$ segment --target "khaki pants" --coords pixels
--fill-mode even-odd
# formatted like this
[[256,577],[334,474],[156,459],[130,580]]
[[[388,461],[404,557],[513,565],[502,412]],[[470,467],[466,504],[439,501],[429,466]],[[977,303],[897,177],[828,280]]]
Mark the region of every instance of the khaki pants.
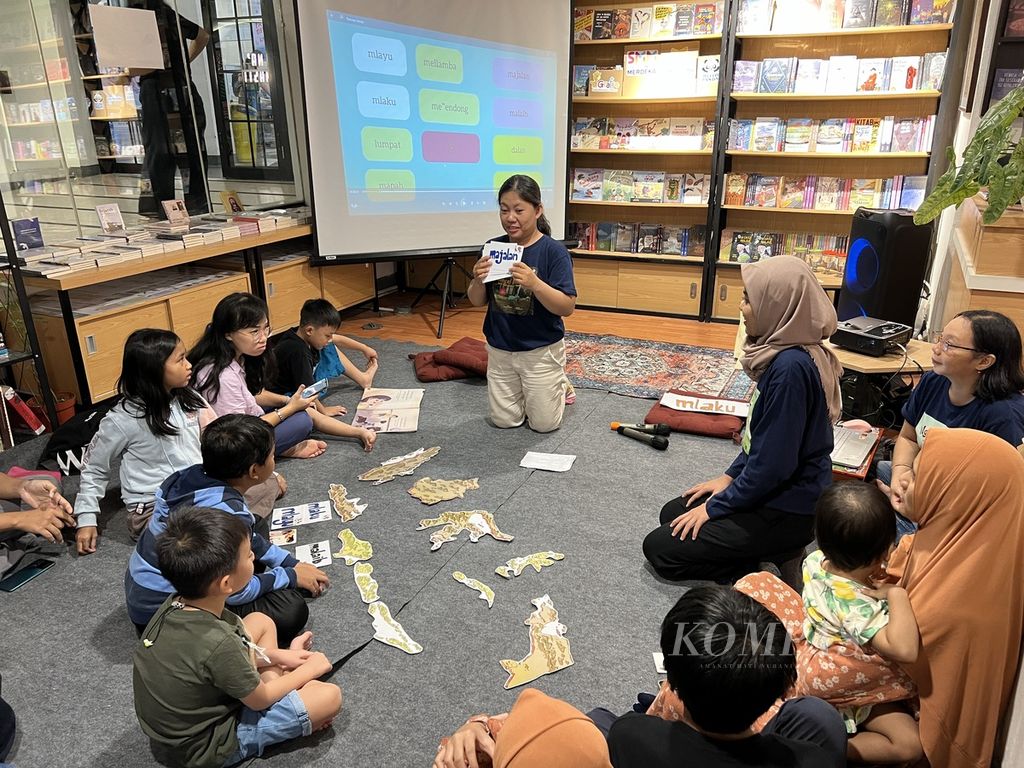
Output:
[[515,428],[527,421],[530,428],[538,432],[552,432],[560,426],[564,413],[567,378],[565,372],[565,349],[563,340],[531,351],[510,352],[487,345],[488,361],[487,373],[490,421],[499,428]]

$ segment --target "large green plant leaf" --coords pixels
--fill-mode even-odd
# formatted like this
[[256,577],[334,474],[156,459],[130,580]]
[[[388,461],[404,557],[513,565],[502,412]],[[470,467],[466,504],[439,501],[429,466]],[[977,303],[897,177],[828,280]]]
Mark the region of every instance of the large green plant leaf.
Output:
[[1016,203],[1022,195],[1016,192],[1021,187],[1024,170],[1024,155],[1019,152],[1022,141],[1009,156],[1009,161],[1005,166],[999,162],[1006,154],[1012,124],[1024,110],[1024,85],[1017,87],[987,112],[980,122],[974,135],[964,151],[961,165],[957,168],[955,154],[951,148],[947,148],[949,166],[915,214],[914,222],[920,224],[932,221],[948,206],[956,206],[975,194],[983,187],[989,187],[989,206],[985,213],[985,221],[989,223],[998,219],[1009,205]]

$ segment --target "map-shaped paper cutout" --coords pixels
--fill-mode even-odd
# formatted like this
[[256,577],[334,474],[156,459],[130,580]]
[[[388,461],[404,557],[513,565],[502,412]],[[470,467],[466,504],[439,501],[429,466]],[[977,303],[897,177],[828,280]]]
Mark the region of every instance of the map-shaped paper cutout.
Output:
[[357,538],[350,529],[344,529],[338,535],[338,539],[342,541],[343,546],[340,550],[334,553],[335,558],[344,559],[346,564],[351,566],[357,562],[369,560],[373,555],[373,549],[371,543]]
[[345,486],[340,484],[330,484],[329,489],[329,497],[333,504],[334,509],[344,522],[348,522],[362,514],[368,506],[367,504],[359,504],[360,498],[347,499],[347,490]]
[[418,654],[423,650],[423,646],[410,638],[400,623],[393,618],[387,605],[381,601],[377,601],[368,606],[368,613],[373,617],[374,639],[399,649],[409,654]]
[[495,595],[493,589],[476,579],[470,578],[460,571],[455,571],[452,575],[455,580],[479,592],[479,598],[487,601],[489,609],[493,606]]
[[419,480],[408,490],[409,494],[418,499],[424,504],[429,505],[464,497],[467,490],[480,488],[478,478],[463,480],[459,479],[453,480],[440,480],[424,477]]
[[539,552],[523,557],[514,558],[506,562],[505,566],[500,566],[494,571],[500,576],[509,580],[521,574],[527,566],[531,566],[538,574],[542,567],[553,565],[554,561],[564,560],[564,554],[551,551],[545,552]]
[[359,476],[360,481],[373,481],[376,486],[392,480],[401,475],[408,475],[421,465],[438,454],[440,450],[440,446],[427,449],[422,448],[408,454],[388,459],[379,466]]
[[362,601],[366,604],[371,604],[379,600],[378,591],[378,582],[372,577],[373,565],[366,562],[357,562],[354,566],[353,572],[356,585],[359,590]]
[[506,690],[531,682],[544,675],[555,672],[574,664],[568,639],[563,636],[568,629],[558,621],[558,614],[549,596],[547,594],[531,601],[536,608],[524,622],[530,629],[530,653],[519,661],[508,659],[499,662],[509,676],[503,686]]
[[432,544],[431,550],[437,550],[446,542],[455,540],[462,531],[469,531],[470,541],[476,543],[483,535],[489,535],[499,541],[512,541],[514,537],[501,532],[496,523],[492,514],[484,510],[472,510],[468,511],[445,512],[435,518],[419,520],[418,531],[437,526],[443,526],[440,530],[433,532],[430,537]]

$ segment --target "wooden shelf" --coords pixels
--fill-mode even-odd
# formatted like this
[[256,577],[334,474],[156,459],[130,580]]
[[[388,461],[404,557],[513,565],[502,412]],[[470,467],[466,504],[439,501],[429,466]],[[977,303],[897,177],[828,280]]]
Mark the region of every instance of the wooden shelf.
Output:
[[779,157],[802,158],[851,159],[891,159],[926,158],[930,156],[930,152],[902,152],[880,153],[876,152],[864,153],[844,152],[840,153],[828,152],[764,152],[749,150],[727,150],[726,154],[731,156],[750,157]]
[[63,79],[59,80],[54,80],[50,81],[46,80],[34,83],[14,85],[11,86],[11,90],[18,90],[45,87],[51,85],[57,85],[70,83],[71,79]]
[[681,256],[670,254],[639,253],[627,252],[575,249],[571,249],[569,253],[582,258],[593,258],[623,260],[650,261],[690,264],[704,264],[704,257],[690,256]]
[[852,216],[856,210],[833,211],[827,210],[805,209],[789,208],[727,205],[723,205],[722,208],[728,210],[750,211],[755,212],[793,214],[824,215]]
[[638,149],[571,149],[570,154],[603,154],[626,155],[652,155],[675,156],[711,156],[712,150],[676,150]]
[[64,157],[53,157],[51,158],[15,158],[13,161],[16,165],[21,163],[32,162],[59,162],[63,161]]
[[[833,273],[816,271],[812,270],[819,282],[825,290],[838,290],[841,288],[843,279],[842,275],[837,275]],[[743,263],[723,260],[716,260],[717,267],[738,268],[742,266]]]
[[111,74],[83,75],[81,79],[84,81],[108,79],[116,78],[129,77],[128,73],[120,73],[118,74]]
[[312,226],[301,225],[233,239],[207,245],[198,246],[169,253],[93,269],[84,270],[50,278],[25,276],[25,284],[48,290],[68,290],[107,282],[118,279],[215,257],[312,234]]
[[136,121],[140,120],[140,116],[128,117],[99,117],[91,116],[88,118],[92,121],[112,122],[115,121]]
[[870,27],[851,29],[838,29],[808,32],[804,31],[757,33],[745,33],[737,34],[738,39],[774,39],[820,37],[856,37],[880,35],[926,33],[952,30],[953,23],[945,24],[930,24]]
[[621,38],[581,40],[574,41],[574,45],[590,45],[623,44],[630,45],[637,44],[660,43],[671,43],[692,41],[715,40],[721,39],[722,33],[714,33],[714,34],[679,37],[655,37]]
[[894,92],[886,91],[861,92],[850,94],[828,94],[772,93],[740,92],[734,92],[729,95],[735,101],[821,101],[874,100],[919,100],[936,99],[940,97],[941,92],[936,90],[915,90]]
[[694,96],[671,98],[633,98],[611,97],[573,96],[573,103],[606,104],[661,104],[670,105],[682,103],[706,103],[713,104],[718,98],[713,96]]
[[21,128],[45,126],[50,127],[55,127],[56,124],[65,124],[73,122],[72,120],[55,120],[51,121],[37,121],[18,123],[8,123],[5,125],[9,128]]
[[117,160],[130,159],[140,161],[143,159],[143,155],[97,155],[97,160]]
[[80,33],[74,35],[74,39],[90,39],[94,37],[93,33]]
[[594,205],[620,207],[637,207],[660,208],[672,209],[681,208],[706,209],[709,203],[675,203],[633,202],[600,201],[588,200],[574,200],[570,199],[568,203],[576,205]]

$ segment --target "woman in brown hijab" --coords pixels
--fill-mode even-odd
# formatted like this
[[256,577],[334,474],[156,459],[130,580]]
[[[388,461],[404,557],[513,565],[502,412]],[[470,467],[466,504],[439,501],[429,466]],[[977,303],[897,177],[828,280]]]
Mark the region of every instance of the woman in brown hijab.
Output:
[[646,536],[643,547],[645,556],[659,575],[670,580],[707,579],[728,583],[757,568],[759,561],[782,563],[797,556],[813,537],[814,503],[831,480],[832,425],[841,415],[839,380],[842,370],[834,354],[823,344],[837,328],[836,312],[810,268],[798,258],[782,256],[741,266],[745,292],[740,306],[747,332],[741,365],[757,384],[743,436],[741,453],[723,475],[692,487],[662,507],[659,527]]
[[920,628],[922,649],[915,663],[903,665],[918,686],[920,698],[920,733],[926,757],[933,768],[986,768],[991,764],[997,732],[1007,709],[1019,663],[1024,625],[1024,458],[1001,438],[972,429],[930,429],[903,491],[905,515],[920,526],[916,534],[904,537],[890,561],[889,570],[907,590]]
[[570,768],[611,768],[606,738],[585,715],[567,703],[550,697],[535,689],[524,689],[509,713],[492,717],[481,715],[471,718],[450,738],[443,739],[434,762],[434,768]]

